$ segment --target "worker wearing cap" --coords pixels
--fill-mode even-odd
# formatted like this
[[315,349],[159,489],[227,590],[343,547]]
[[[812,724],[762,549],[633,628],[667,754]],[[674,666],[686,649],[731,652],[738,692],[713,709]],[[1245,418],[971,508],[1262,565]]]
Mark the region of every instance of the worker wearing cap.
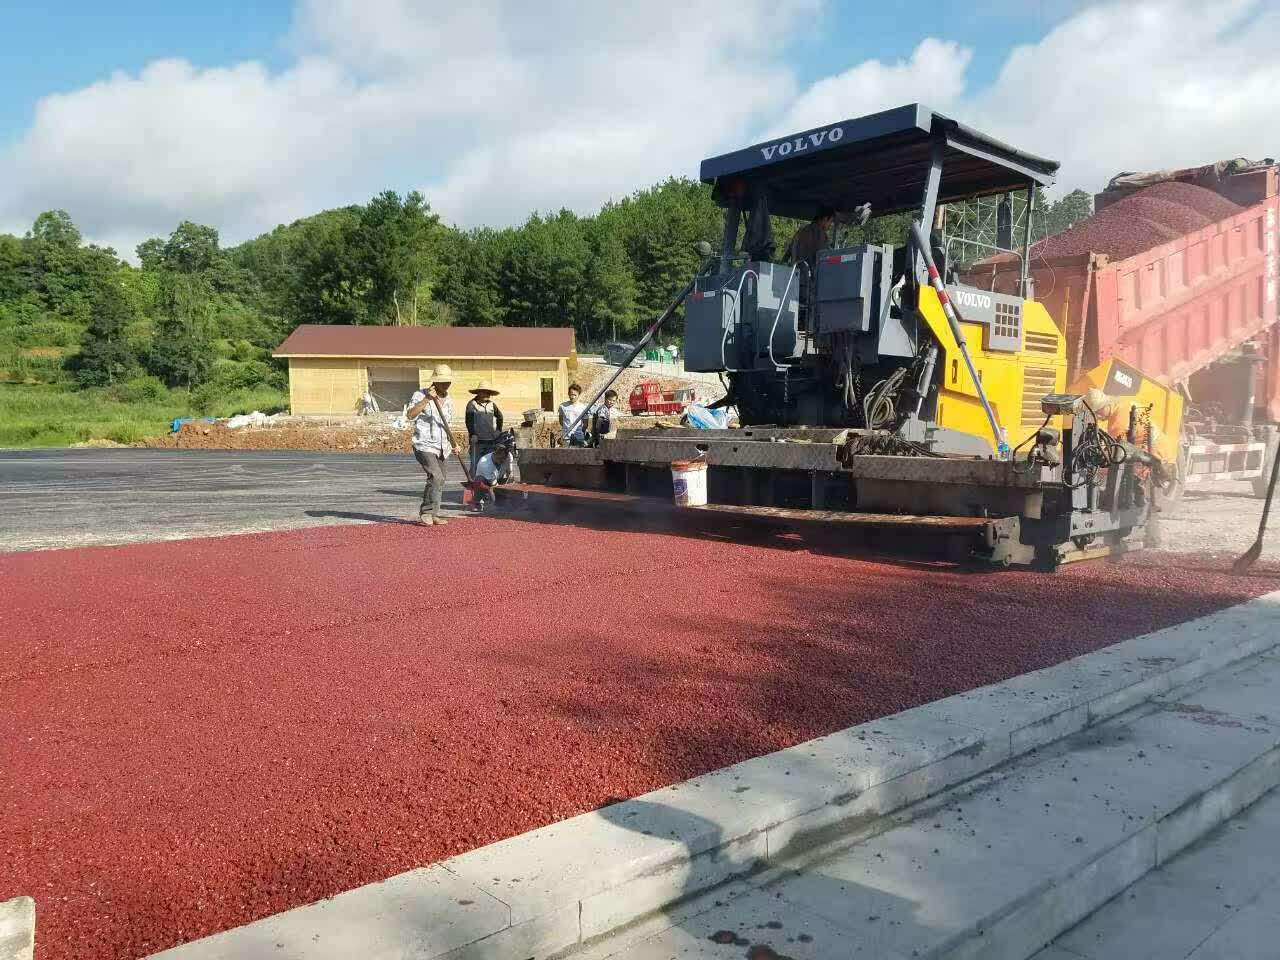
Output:
[[503,416],[493,399],[499,393],[488,380],[482,380],[478,386],[469,391],[474,396],[467,404],[465,410],[465,420],[469,439],[471,459],[471,469],[474,476],[480,458],[494,450],[496,439],[503,429]]
[[443,525],[447,522],[440,514],[441,501],[445,482],[445,465],[455,446],[449,424],[453,417],[452,401],[448,394],[452,379],[451,369],[445,364],[438,364],[433,368],[431,386],[414,392],[406,415],[415,422],[412,444],[414,455],[427,475],[418,521],[424,525]]

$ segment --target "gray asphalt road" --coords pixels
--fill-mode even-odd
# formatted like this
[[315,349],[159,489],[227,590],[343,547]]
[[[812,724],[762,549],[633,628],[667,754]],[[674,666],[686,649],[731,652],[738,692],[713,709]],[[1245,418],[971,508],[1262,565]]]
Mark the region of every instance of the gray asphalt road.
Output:
[[[422,470],[411,456],[313,453],[288,451],[205,451],[114,449],[0,450],[0,552],[182,538],[416,517],[423,484]],[[450,470],[451,488],[445,499],[459,505],[461,472],[455,461]]]
[[[410,456],[312,453],[289,451],[203,451],[113,449],[0,451],[0,552],[185,538],[344,523],[406,521],[416,516],[423,481],[421,469]],[[1163,546],[1172,551],[1241,553],[1253,541],[1262,507],[1247,484],[1214,484],[1187,495],[1177,509],[1162,520]],[[1280,559],[1280,518],[1274,512],[1263,557],[1269,561]],[[452,461],[446,503],[454,511],[461,503],[461,469]]]

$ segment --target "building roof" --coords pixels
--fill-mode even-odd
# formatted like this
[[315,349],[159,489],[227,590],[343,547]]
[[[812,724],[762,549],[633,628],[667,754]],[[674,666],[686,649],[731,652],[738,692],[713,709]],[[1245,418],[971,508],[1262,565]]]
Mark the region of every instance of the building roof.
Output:
[[469,358],[565,358],[575,351],[574,330],[570,328],[456,327],[413,327],[303,324],[296,328],[274,352],[274,357],[332,357],[456,359]]

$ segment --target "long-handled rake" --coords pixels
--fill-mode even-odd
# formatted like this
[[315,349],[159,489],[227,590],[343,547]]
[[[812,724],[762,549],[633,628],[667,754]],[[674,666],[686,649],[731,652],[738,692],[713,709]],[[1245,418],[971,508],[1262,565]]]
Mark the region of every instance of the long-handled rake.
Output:
[[1261,556],[1265,531],[1271,506],[1277,483],[1277,478],[1280,474],[1280,447],[1277,448],[1273,455],[1271,471],[1262,514],[1256,539],[1250,548],[1233,563],[1233,572],[1242,573],[1248,570]]

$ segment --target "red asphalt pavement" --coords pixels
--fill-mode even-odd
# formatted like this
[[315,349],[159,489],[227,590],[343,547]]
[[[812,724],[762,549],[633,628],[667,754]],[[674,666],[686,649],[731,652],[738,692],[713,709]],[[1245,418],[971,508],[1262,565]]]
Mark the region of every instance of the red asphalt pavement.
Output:
[[761,753],[1061,660],[1280,587],[1280,575],[1232,578],[1222,562],[1179,557],[1081,565],[1057,574],[976,572],[862,559],[805,549],[793,538],[760,536],[752,543],[474,518],[434,530],[391,524],[0,556],[0,900],[24,893],[37,898],[39,958],[132,958],[298,905]]

